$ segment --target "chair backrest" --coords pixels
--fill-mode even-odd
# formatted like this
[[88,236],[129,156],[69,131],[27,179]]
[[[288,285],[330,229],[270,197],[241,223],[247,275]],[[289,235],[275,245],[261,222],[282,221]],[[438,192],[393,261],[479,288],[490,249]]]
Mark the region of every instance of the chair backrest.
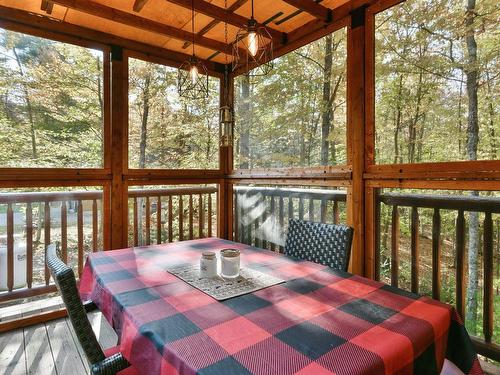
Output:
[[295,219],[290,219],[288,229],[285,245],[284,253],[295,258],[307,260],[322,264],[338,270],[347,271],[349,262],[353,232],[353,228],[343,225],[318,223]]
[[73,270],[69,267],[59,258],[56,244],[50,244],[46,250],[46,264],[62,297],[64,303],[68,312],[69,317],[76,334],[90,364],[94,364],[105,359],[104,353],[93,331],[84,307],[80,299],[77,287],[76,280]]

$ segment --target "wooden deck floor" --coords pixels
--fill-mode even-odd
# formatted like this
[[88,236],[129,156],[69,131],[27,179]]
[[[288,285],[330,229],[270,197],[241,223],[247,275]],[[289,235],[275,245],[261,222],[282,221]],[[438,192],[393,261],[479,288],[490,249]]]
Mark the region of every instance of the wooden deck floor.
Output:
[[[0,334],[0,374],[7,375],[23,375],[27,374],[48,375],[57,374],[72,375],[89,374],[89,369],[87,361],[79,344],[69,321],[65,318],[21,329]],[[101,345],[105,349],[116,345],[117,337],[101,313],[96,311],[89,314],[92,325]]]

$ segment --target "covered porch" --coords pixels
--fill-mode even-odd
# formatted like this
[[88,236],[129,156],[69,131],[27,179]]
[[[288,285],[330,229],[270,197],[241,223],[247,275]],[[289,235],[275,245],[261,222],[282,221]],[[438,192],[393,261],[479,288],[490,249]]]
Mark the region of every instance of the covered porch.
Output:
[[[81,277],[87,255],[96,252],[211,237],[216,237],[283,253],[289,219],[348,225],[354,229],[349,272],[453,305],[468,329],[485,371],[497,372],[500,359],[499,305],[500,301],[500,162],[498,158],[498,58],[492,24],[499,11],[486,0],[471,10],[448,1],[432,6],[426,15],[422,1],[374,0],[187,1],[177,0],[96,1],[65,0],[16,2],[0,0],[0,25],[2,33],[2,78],[1,141],[6,144],[0,167],[0,319],[1,369],[13,373],[32,373],[33,358],[41,358],[56,373],[89,371],[70,325],[45,262],[45,247],[58,241],[63,259]],[[207,98],[192,100],[179,96],[177,74],[193,56],[206,70]],[[242,55],[239,32],[253,17],[266,31],[265,45],[272,48],[260,60],[236,59]],[[91,316],[102,328],[104,345],[116,345],[116,336],[98,312]],[[447,25],[442,10],[453,10],[453,22],[462,22],[456,36]],[[31,334],[50,344],[43,353],[33,353]],[[471,36],[479,41],[479,61],[468,48]],[[251,73],[273,61],[274,68],[261,77]],[[75,361],[58,363],[58,348]]]

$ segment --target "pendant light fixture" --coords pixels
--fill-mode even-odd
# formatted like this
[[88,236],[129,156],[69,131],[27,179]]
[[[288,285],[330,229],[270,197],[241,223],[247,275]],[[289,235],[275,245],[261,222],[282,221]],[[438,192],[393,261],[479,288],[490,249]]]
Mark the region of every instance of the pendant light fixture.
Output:
[[[273,67],[273,43],[272,38],[268,30],[263,26],[258,26],[257,22],[254,17],[254,1],[251,1],[251,17],[247,25],[239,30],[236,36],[236,40],[233,44],[233,56],[232,64],[233,70],[244,66],[251,76],[261,76],[269,74]],[[243,56],[240,55],[242,50],[245,51]]]
[[[229,88],[229,68],[228,55],[225,53],[225,67],[224,78],[222,81],[223,85],[222,96],[223,94],[222,105],[219,110],[219,137],[221,146],[231,146],[233,143],[233,134],[234,114]],[[224,23],[225,40],[226,46],[228,43],[228,29],[227,22]],[[225,0],[224,6],[227,11],[227,0]]]
[[179,67],[178,72],[178,94],[182,97],[190,99],[201,99],[208,98],[209,94],[208,77],[208,72],[206,67],[195,57],[195,33],[194,22],[195,18],[194,7],[194,0],[192,0],[191,24],[192,28],[192,56]]

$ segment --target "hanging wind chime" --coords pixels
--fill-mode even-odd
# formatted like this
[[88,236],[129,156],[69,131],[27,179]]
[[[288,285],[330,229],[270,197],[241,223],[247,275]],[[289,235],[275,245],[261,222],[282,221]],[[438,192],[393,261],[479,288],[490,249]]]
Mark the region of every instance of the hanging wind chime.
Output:
[[[252,0],[251,5],[251,17],[246,26],[240,29],[237,33],[235,42],[233,45],[232,56],[233,54],[232,67],[234,70],[244,65],[250,76],[261,76],[269,74],[273,67],[273,43],[272,38],[265,26],[258,26],[257,22],[254,17],[254,1]],[[245,51],[244,56],[241,56],[241,50]]]
[[195,51],[195,32],[194,21],[195,17],[194,8],[194,0],[192,0],[191,24],[192,28],[192,57],[183,63],[178,70],[178,94],[182,97],[190,99],[201,99],[208,98],[209,94],[208,75],[207,67],[196,58]]
[[[222,101],[223,105],[220,107],[219,112],[220,119],[219,128],[219,137],[221,146],[229,146],[233,144],[233,131],[234,115],[234,111],[231,105],[229,89],[229,66],[228,57],[225,53],[225,69],[223,83],[224,84],[222,92],[223,96]],[[228,31],[227,22],[224,23],[225,41],[226,45],[228,45]],[[227,0],[225,0],[225,10],[227,10]]]

